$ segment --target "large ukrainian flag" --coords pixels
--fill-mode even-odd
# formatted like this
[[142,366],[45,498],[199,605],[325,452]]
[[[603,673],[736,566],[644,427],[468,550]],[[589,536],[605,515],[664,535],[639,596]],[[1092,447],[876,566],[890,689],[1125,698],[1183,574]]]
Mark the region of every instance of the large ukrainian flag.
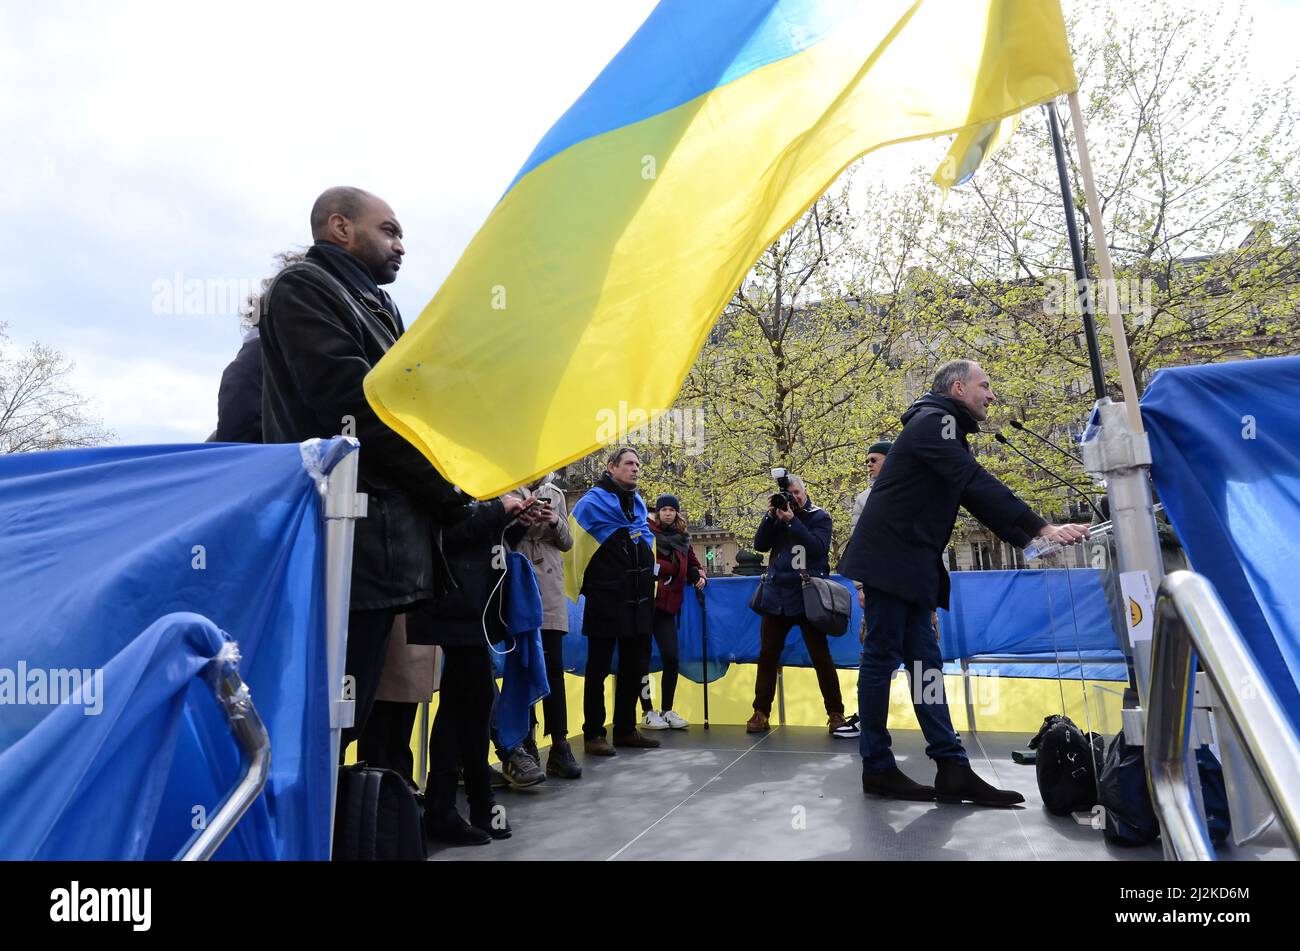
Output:
[[421,317],[364,381],[367,398],[383,420],[414,443],[448,479],[479,498],[492,497],[574,460],[613,440],[607,425],[621,403],[651,413],[670,407],[708,331],[755,259],[856,157],[894,142],[978,129],[1077,87],[1058,0],[663,0],[624,48],[537,146]]

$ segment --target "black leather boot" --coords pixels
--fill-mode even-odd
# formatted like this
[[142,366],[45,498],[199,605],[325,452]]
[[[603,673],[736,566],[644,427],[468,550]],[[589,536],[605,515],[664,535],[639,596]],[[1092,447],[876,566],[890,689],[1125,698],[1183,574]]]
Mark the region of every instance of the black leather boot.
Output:
[[895,765],[884,770],[871,772],[864,771],[862,777],[863,793],[886,798],[913,801],[935,801],[935,788],[918,783],[907,776]]
[[940,803],[959,803],[967,801],[986,806],[1007,807],[1025,802],[1024,797],[1017,792],[997,789],[978,777],[967,762],[955,760],[938,760],[935,788],[935,798]]
[[509,839],[512,834],[512,829],[507,819],[505,807],[493,801],[470,803],[470,826],[485,833],[493,839]]
[[582,777],[582,768],[578,763],[566,738],[553,738],[550,751],[547,759],[546,772],[550,775],[566,779],[577,779]]
[[427,837],[433,841],[451,845],[484,845],[492,841],[489,834],[468,824],[455,809],[456,773],[450,771],[444,774],[430,773],[426,787],[425,808],[425,829]]

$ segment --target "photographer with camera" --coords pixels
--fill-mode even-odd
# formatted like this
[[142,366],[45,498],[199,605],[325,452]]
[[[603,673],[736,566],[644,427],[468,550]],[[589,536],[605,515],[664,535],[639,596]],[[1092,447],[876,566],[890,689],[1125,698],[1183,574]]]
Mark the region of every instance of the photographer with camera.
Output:
[[770,498],[768,510],[757,530],[753,547],[757,552],[770,552],[768,568],[753,606],[762,617],[760,632],[760,651],[753,706],[754,712],[746,727],[750,734],[767,731],[781,654],[792,627],[799,626],[814,666],[828,717],[828,731],[833,735],[846,721],[837,671],[831,656],[826,635],[809,624],[804,612],[803,576],[829,578],[828,556],[832,534],[832,519],[826,511],[812,504],[801,478],[776,468],[773,472],[780,490]]

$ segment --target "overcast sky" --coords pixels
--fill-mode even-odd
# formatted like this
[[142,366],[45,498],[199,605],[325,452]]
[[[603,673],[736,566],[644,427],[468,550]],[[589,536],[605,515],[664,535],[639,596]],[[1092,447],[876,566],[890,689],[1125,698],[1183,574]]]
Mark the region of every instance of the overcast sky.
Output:
[[[16,344],[41,340],[76,360],[75,385],[97,399],[104,421],[123,443],[199,441],[214,428],[216,383],[241,340],[232,305],[217,313],[171,313],[170,282],[255,282],[268,273],[274,252],[308,243],[307,214],[314,197],[329,184],[356,184],[387,198],[404,224],[407,259],[392,292],[408,324],[416,318],[534,145],[643,21],[654,0],[504,0],[372,5],[261,0],[217,3],[5,3],[0,9],[0,315]],[[1256,62],[1295,65],[1300,0],[1255,0]]]

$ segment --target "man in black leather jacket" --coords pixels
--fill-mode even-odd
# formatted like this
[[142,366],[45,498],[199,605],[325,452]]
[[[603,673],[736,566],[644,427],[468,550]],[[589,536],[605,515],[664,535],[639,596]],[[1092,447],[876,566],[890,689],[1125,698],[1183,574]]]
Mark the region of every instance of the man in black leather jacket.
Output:
[[471,500],[457,492],[412,445],[382,422],[371,409],[363,393],[363,378],[403,333],[404,326],[394,302],[379,286],[394,281],[404,253],[401,227],[388,203],[357,188],[337,187],[323,192],[310,211],[314,242],[303,261],[281,270],[264,296],[260,328],[263,356],[262,424],[266,442],[299,442],[316,436],[355,435],[361,443],[358,488],[369,495],[368,517],[356,521],[346,668],[355,685],[355,725],[344,731],[341,752],[361,733],[373,703],[394,617],[436,593],[431,524]]

